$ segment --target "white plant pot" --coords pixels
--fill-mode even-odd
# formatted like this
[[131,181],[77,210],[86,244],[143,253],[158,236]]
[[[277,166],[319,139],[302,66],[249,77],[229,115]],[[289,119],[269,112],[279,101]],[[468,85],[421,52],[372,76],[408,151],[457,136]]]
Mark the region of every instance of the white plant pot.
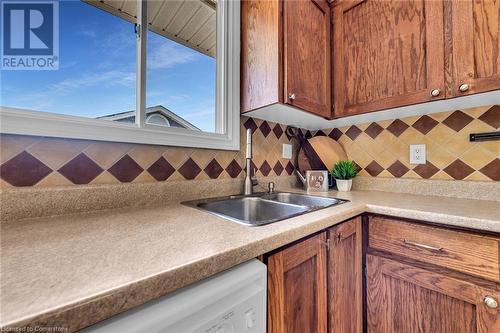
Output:
[[352,179],[347,180],[337,179],[336,178],[336,182],[338,191],[347,192],[348,192],[351,190],[352,186]]

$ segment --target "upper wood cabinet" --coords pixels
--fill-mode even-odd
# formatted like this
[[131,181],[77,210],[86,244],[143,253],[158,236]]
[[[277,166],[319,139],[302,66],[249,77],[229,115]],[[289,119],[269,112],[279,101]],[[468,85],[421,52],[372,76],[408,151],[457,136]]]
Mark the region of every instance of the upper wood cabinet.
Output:
[[268,257],[268,333],[327,333],[327,303],[326,258],[327,252],[326,233],[324,232],[300,242]]
[[500,0],[414,0],[410,1],[390,0],[346,0],[336,1],[332,7],[332,61],[333,75],[332,92],[335,118],[435,100],[500,89]]
[[446,68],[447,95],[453,97],[499,89],[500,89],[500,0],[455,0],[445,2],[445,22],[446,50],[447,59]]
[[337,1],[332,7],[332,45],[334,113],[336,117],[346,116],[405,105],[412,104],[444,98],[444,45],[443,22],[443,1],[437,0],[388,1],[384,0],[360,0],[356,1]]
[[241,112],[245,112],[279,103],[287,104],[326,118],[331,118],[331,98],[330,77],[331,73],[330,40],[330,8],[326,0],[303,0],[297,1],[275,0],[243,0],[241,4]]

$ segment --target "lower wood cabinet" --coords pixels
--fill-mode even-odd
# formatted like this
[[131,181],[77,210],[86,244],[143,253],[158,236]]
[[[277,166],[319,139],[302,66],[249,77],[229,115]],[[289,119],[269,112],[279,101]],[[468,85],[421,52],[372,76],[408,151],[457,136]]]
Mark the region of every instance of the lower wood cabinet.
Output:
[[329,229],[327,234],[330,241],[328,260],[328,278],[329,332],[334,333],[361,333],[363,328],[362,323],[363,297],[362,293],[363,287],[362,282],[363,278],[362,269],[362,224],[361,217],[359,217]]
[[313,237],[309,238],[270,256],[268,260],[268,332],[277,333],[312,332],[327,333],[327,301],[326,262],[327,248],[326,233],[324,232]]
[[276,333],[496,333],[500,332],[500,240],[498,235],[486,235],[475,232],[461,231],[389,217],[368,215],[366,224],[358,217],[337,225],[304,240],[299,241],[267,256],[268,270],[268,333]]
[[294,244],[268,257],[268,333],[354,333],[362,331],[362,251],[361,218],[358,217],[314,236]]
[[495,300],[500,300],[500,294],[497,290],[483,287],[467,279],[462,280],[440,272],[420,268],[394,260],[368,254],[366,259],[367,269],[367,303],[368,333],[403,333],[407,332],[432,333],[487,333],[500,332],[500,314],[498,306],[495,306]]

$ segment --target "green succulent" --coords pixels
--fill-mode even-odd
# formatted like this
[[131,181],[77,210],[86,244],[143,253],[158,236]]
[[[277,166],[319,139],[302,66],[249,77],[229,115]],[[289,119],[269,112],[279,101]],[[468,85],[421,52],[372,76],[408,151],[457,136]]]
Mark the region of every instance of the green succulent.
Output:
[[355,163],[351,161],[347,160],[339,160],[333,167],[330,171],[330,173],[335,179],[348,180],[353,178],[357,175],[358,171],[358,169]]

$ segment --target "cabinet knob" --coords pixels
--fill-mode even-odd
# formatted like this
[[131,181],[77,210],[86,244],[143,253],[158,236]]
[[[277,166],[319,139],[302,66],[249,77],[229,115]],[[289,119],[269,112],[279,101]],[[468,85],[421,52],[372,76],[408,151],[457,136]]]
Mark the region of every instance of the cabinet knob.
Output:
[[463,83],[465,84],[461,84],[459,87],[460,92],[464,92],[468,91],[470,87],[469,84]]
[[440,95],[440,89],[433,89],[430,94],[432,97],[436,97]]
[[496,299],[490,296],[485,296],[483,300],[483,302],[486,306],[490,308],[495,309],[498,307],[498,303]]
[[290,95],[289,93],[288,99],[291,100],[295,100],[296,96],[295,93],[291,93]]

